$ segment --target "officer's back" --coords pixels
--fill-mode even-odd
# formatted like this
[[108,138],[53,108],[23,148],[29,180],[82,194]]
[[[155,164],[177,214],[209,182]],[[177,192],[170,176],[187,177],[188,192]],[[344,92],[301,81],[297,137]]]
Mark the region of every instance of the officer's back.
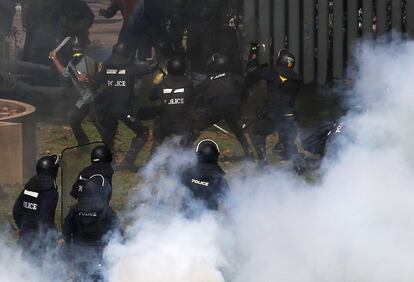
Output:
[[202,97],[204,106],[216,107],[232,105],[236,106],[241,104],[241,89],[244,84],[244,80],[240,75],[230,72],[229,60],[226,56],[216,53],[212,55],[207,64],[210,71],[209,77],[195,88],[195,92]]
[[207,139],[199,143],[196,150],[198,158],[198,163],[193,167],[186,170],[182,175],[182,183],[188,188],[191,193],[191,195],[194,199],[202,201],[207,208],[213,210],[217,210],[225,195],[229,189],[227,182],[224,177],[225,173],[218,164],[219,150],[218,145],[213,140]]
[[83,190],[84,186],[87,180],[93,176],[98,175],[103,178],[108,183],[105,187],[107,196],[109,202],[112,194],[112,177],[114,173],[114,170],[111,164],[112,160],[112,154],[110,150],[107,146],[103,145],[99,145],[94,148],[91,153],[91,165],[83,169],[79,174],[77,179],[73,185],[70,193],[73,198],[78,199],[82,198]]
[[191,107],[192,91],[193,87],[192,83],[185,74],[186,66],[184,58],[177,57],[170,60],[167,64],[168,75],[166,77],[161,83],[152,90],[151,100],[160,99],[162,104],[161,122],[164,129],[170,128],[172,133],[177,133],[189,130],[190,113]]
[[13,216],[19,231],[20,239],[19,241],[24,244],[30,244],[35,243],[38,238],[34,238],[33,236],[44,234],[56,230],[55,221],[55,212],[58,200],[58,194],[55,181],[59,166],[57,154],[40,158],[36,167],[37,174],[30,179],[16,201],[13,208]]
[[105,185],[104,181],[99,175],[91,178],[85,183],[82,196],[77,203],[70,209],[69,213],[65,219],[63,230],[64,239],[66,243],[72,243],[76,245],[81,245],[101,247],[105,245],[105,235],[112,230],[119,229],[119,222],[116,214],[109,205],[106,196],[100,191]]

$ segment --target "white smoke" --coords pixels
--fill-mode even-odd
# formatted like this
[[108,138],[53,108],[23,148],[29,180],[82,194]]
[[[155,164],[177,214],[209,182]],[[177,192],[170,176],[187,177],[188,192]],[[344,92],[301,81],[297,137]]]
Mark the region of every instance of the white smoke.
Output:
[[[227,176],[231,184],[232,192],[227,205],[227,213],[223,217],[213,213],[205,213],[195,220],[188,220],[173,212],[159,220],[153,220],[159,212],[156,208],[143,214],[141,207],[136,210],[138,220],[134,222],[134,232],[124,245],[111,245],[106,251],[113,264],[111,281],[127,281],[133,278],[138,281],[231,281],[235,282],[300,281],[411,281],[414,276],[414,209],[413,139],[414,133],[414,93],[411,82],[414,75],[414,44],[410,42],[385,46],[363,45],[360,50],[359,69],[354,78],[356,83],[350,94],[351,102],[359,109],[344,118],[348,138],[341,145],[341,150],[335,158],[327,158],[323,165],[323,175],[317,183],[309,184],[292,174],[277,170],[257,171],[247,168]],[[170,189],[169,185],[181,191],[177,179],[173,176],[168,181],[164,179],[159,182],[161,189]],[[170,195],[164,194],[161,198],[168,199]]]
[[[125,241],[115,238],[104,252],[108,266],[108,279],[115,282],[134,281],[157,282],[252,282],[285,281],[289,282],[352,281],[399,282],[412,281],[414,274],[414,152],[414,125],[414,91],[412,85],[414,74],[414,42],[401,42],[386,46],[363,44],[358,55],[359,70],[355,74],[355,86],[350,92],[351,104],[359,109],[344,118],[348,138],[341,143],[341,150],[332,159],[328,156],[322,167],[322,177],[315,183],[308,183],[294,174],[276,169],[257,170],[247,165],[227,175],[232,191],[226,203],[224,212],[217,213],[201,210],[194,218],[186,218],[180,211],[180,202],[188,196],[178,177],[184,167],[195,161],[191,153],[162,148],[143,171],[139,190],[131,195],[126,220],[129,224]],[[26,281],[26,273],[31,271],[30,281],[36,281],[36,270],[22,260],[19,253],[1,243],[0,273],[6,273],[7,281]]]

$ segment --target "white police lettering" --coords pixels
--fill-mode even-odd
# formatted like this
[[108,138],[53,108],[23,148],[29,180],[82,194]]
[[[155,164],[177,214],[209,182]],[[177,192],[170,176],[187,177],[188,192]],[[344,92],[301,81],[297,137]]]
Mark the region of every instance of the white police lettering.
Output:
[[126,87],[126,81],[114,81],[108,80],[107,82],[107,86],[110,87]]
[[118,74],[123,75],[127,74],[126,73],[126,70],[125,69],[123,70],[119,70]]
[[23,207],[27,209],[33,210],[37,210],[37,204],[35,203],[28,202],[24,201],[23,203]]
[[220,74],[219,75],[210,77],[210,80],[213,80],[221,78],[226,76],[226,74],[224,73]]
[[84,186],[80,185],[78,187],[78,192],[83,192],[83,187]]
[[79,216],[88,217],[97,217],[97,213],[95,212],[79,212],[78,214]]
[[171,89],[165,88],[167,89],[163,89],[163,93],[166,94],[171,94],[173,91],[173,89]]
[[208,187],[209,186],[209,182],[202,181],[194,179],[193,178],[191,182],[195,184],[204,186]]
[[126,87],[126,81],[117,81],[117,84],[116,82],[115,87]]
[[341,123],[336,129],[336,133],[339,133],[339,135],[342,131],[342,127],[343,127]]
[[183,104],[185,103],[185,99],[183,98],[172,98],[174,99],[170,99],[168,102],[168,105],[176,105]]

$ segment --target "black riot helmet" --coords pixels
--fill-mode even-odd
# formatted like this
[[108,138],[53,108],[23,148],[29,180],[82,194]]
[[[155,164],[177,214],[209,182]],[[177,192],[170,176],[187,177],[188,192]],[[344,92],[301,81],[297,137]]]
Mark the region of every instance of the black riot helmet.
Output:
[[108,180],[104,178],[104,176],[100,174],[96,174],[91,177],[87,180],[86,181],[83,187],[82,192],[80,199],[80,200],[93,198],[93,199],[101,204],[104,204],[109,202],[111,195],[111,188],[110,184]]
[[228,57],[224,55],[219,53],[214,53],[210,58],[207,63],[208,69],[209,67],[210,72],[216,73],[220,73],[227,72],[229,69],[229,61]]
[[99,145],[92,150],[91,155],[91,162],[94,163],[111,163],[113,158],[112,155],[111,150],[105,145]]
[[52,177],[56,178],[59,167],[59,162],[60,160],[59,155],[51,155],[47,156],[44,156],[40,158],[37,162],[36,169],[37,174],[46,175],[52,176]]
[[198,143],[196,150],[198,161],[202,163],[217,163],[219,158],[220,152],[218,144],[214,141],[210,139],[205,139]]
[[168,74],[175,75],[184,75],[185,73],[186,67],[186,63],[184,58],[180,56],[179,57],[175,57],[171,59],[167,62],[167,70]]
[[123,42],[119,42],[113,46],[112,54],[117,55],[118,55],[124,58],[128,58],[130,54],[130,49],[127,43]]
[[296,59],[294,55],[287,49],[281,49],[278,53],[276,64],[277,66],[283,68],[292,69],[295,67]]

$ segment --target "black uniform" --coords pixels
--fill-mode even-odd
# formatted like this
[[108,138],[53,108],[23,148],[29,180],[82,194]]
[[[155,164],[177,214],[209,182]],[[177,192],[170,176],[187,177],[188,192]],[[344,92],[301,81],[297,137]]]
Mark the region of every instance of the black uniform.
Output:
[[108,202],[111,198],[112,192],[112,177],[114,173],[111,163],[95,163],[85,168],[80,172],[78,177],[76,181],[73,185],[70,194],[74,199],[80,199],[82,196],[84,186],[87,180],[93,176],[102,176],[109,184],[104,186],[111,190],[103,192],[108,194]]
[[138,66],[131,63],[128,59],[121,56],[114,55],[104,63],[104,67],[97,80],[99,85],[104,84],[105,89],[99,97],[97,103],[99,104],[101,120],[101,130],[105,143],[113,152],[114,140],[118,126],[118,121],[122,121],[125,125],[135,133],[125,160],[129,163],[134,163],[139,152],[145,144],[148,138],[148,130],[136,116],[133,112],[132,105],[134,101],[134,86],[136,78],[153,72],[154,71],[146,66]]
[[[55,212],[58,200],[58,193],[54,177],[47,175],[37,174],[30,179],[16,201],[13,208],[13,216],[17,226],[19,229],[19,242],[28,252],[44,252],[47,246],[46,240],[51,238],[50,235],[56,231],[55,220]],[[47,236],[47,238],[45,234],[51,234]]]
[[[217,210],[225,194],[229,191],[229,187],[227,182],[224,177],[225,173],[217,163],[198,163],[196,166],[185,171],[182,176],[182,182],[190,191],[194,199],[201,200],[207,208],[213,210]],[[188,203],[184,204],[188,206]]]
[[202,106],[203,110],[201,114],[196,117],[193,127],[197,132],[205,129],[222,120],[225,120],[230,129],[235,135],[242,147],[246,155],[250,156],[251,154],[248,142],[239,123],[241,115],[240,109],[241,105],[241,90],[244,85],[244,79],[240,76],[236,74],[228,72],[222,73],[212,73],[210,77],[196,87],[195,91],[198,97],[197,105]]
[[153,89],[151,97],[152,100],[160,99],[162,103],[160,122],[160,126],[161,140],[164,140],[169,137],[174,136],[178,136],[180,139],[180,145],[189,146],[191,121],[191,107],[193,86],[191,81],[184,75],[168,75],[162,82]]
[[110,237],[111,232],[119,231],[122,233],[117,215],[112,209],[100,191],[102,184],[100,178],[94,177],[86,182],[84,188],[84,193],[77,204],[73,206],[66,217],[62,231],[65,241],[68,245],[69,254],[75,265],[77,275],[85,279],[95,279],[101,275],[100,270],[102,259],[102,252]]
[[296,99],[301,83],[301,79],[299,75],[290,70],[280,68],[272,69],[265,67],[260,67],[253,70],[246,78],[246,83],[248,87],[258,81],[264,79],[267,83],[267,99],[264,105],[258,112],[258,118],[253,128],[252,139],[260,160],[266,160],[266,136],[277,131],[279,136],[279,141],[284,147],[282,154],[282,159],[290,159],[292,155],[297,155],[298,151],[295,142],[297,134],[297,125],[295,117],[294,108]]

